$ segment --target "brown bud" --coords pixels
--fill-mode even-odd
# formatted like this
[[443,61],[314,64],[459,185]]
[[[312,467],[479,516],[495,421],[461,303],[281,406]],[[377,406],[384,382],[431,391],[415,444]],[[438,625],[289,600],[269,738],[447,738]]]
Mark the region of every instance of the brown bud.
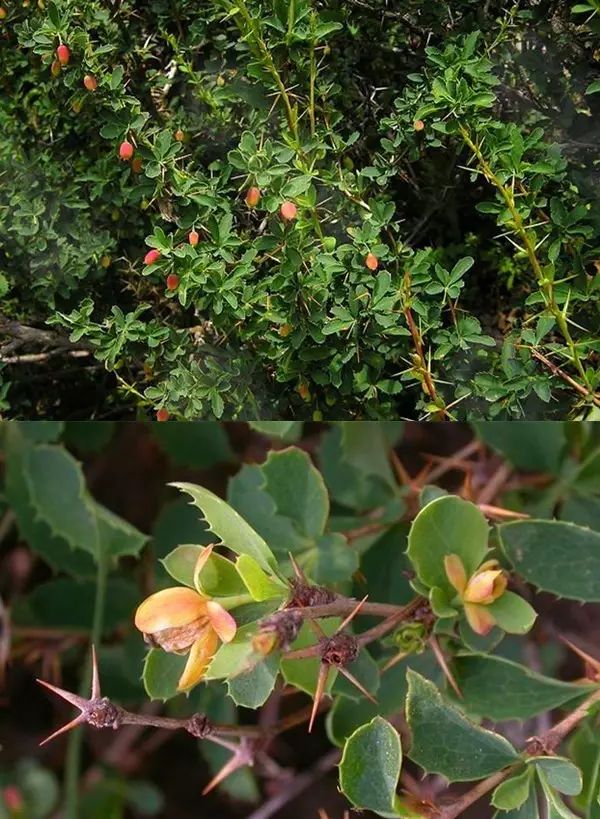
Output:
[[122,718],[122,713],[120,708],[112,703],[108,698],[105,697],[91,700],[83,712],[87,723],[99,729],[112,727],[114,729],[120,728]]
[[358,640],[352,635],[344,633],[337,633],[328,638],[323,638],[319,644],[321,657],[324,664],[340,667],[345,666],[353,662],[357,658],[359,650]]
[[328,604],[335,600],[335,594],[325,587],[313,585],[307,583],[296,579],[291,580],[292,592],[292,597],[288,603],[288,608],[297,607],[308,607]]
[[270,637],[274,637],[274,641],[270,650],[277,646],[283,650],[287,650],[297,637],[303,622],[303,618],[300,612],[283,610],[263,619],[260,624],[260,631],[256,638],[267,638],[267,642],[263,640],[263,645],[268,645],[268,641]]

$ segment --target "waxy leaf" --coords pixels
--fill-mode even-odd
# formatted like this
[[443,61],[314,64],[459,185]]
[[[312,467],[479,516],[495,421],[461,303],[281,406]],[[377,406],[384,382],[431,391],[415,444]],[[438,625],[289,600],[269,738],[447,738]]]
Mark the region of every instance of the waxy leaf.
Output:
[[452,667],[457,682],[463,696],[466,707],[479,716],[498,721],[514,719],[527,719],[564,704],[589,691],[589,687],[555,680],[537,673],[513,661],[497,656],[481,654],[455,656]]
[[539,770],[542,770],[549,785],[553,788],[561,793],[568,795],[578,795],[582,789],[582,777],[579,768],[568,759],[561,757],[537,757],[530,762]]
[[395,816],[399,815],[395,808],[397,787],[402,761],[402,751],[399,735],[392,725],[381,717],[377,716],[369,723],[360,727],[350,736],[345,745],[339,769],[340,789],[356,808],[372,810],[382,816]]
[[224,500],[203,487],[188,483],[176,483],[171,484],[192,496],[192,503],[201,510],[210,529],[230,549],[238,554],[247,554],[254,558],[264,570],[270,573],[276,568],[275,557],[265,542],[239,514]]
[[539,812],[535,787],[531,787],[527,798],[521,806],[507,811],[502,810],[494,813],[494,819],[539,819]]
[[440,774],[450,781],[468,781],[483,778],[517,761],[518,754],[509,742],[499,735],[475,725],[457,708],[445,702],[435,685],[410,669],[407,673],[408,686],[407,717],[412,736],[412,741],[409,756],[427,772]]
[[526,767],[524,771],[507,779],[498,785],[492,794],[491,803],[494,807],[498,808],[503,811],[515,810],[520,808],[527,800],[530,793],[533,775],[533,771],[530,767]]
[[469,578],[484,560],[488,547],[488,524],[482,512],[473,504],[458,497],[448,495],[429,502],[419,513],[412,524],[408,539],[408,555],[421,581],[429,587],[438,587],[447,592],[451,599],[456,593],[445,572],[444,559],[445,555],[456,554],[461,558]]
[[236,562],[236,568],[246,587],[254,600],[259,601],[268,600],[274,598],[283,598],[287,596],[289,592],[289,587],[281,581],[263,571],[258,562],[248,555],[240,555]]
[[[247,589],[234,564],[228,559],[213,551],[203,567],[198,579],[198,591],[209,597],[233,597],[247,593]],[[203,552],[205,547],[197,545],[181,545],[172,551],[161,561],[170,575],[181,584],[195,588],[194,577],[194,572],[198,558]]]
[[504,524],[498,527],[502,548],[517,572],[526,580],[538,588],[556,595],[583,601],[600,601],[600,533],[570,523],[553,520],[523,520]]
[[228,693],[237,705],[249,708],[255,709],[264,704],[274,688],[279,668],[279,653],[273,653],[253,665],[248,669],[243,671],[227,680]]
[[153,648],[147,654],[144,665],[143,676],[144,687],[149,697],[153,700],[167,700],[178,695],[177,686],[186,664],[187,656],[169,653],[162,650]]

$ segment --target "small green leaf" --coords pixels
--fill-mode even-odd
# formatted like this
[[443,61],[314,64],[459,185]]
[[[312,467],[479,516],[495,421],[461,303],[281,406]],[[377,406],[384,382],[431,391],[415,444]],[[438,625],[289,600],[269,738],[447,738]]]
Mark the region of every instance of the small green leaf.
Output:
[[218,463],[229,462],[233,460],[233,454],[225,427],[217,422],[201,421],[200,422],[172,423],[154,423],[149,426],[152,435],[157,439],[164,450],[176,464],[203,469],[209,468]]
[[169,653],[162,650],[153,648],[148,653],[145,660],[142,678],[146,692],[152,700],[161,700],[165,701],[177,695],[177,686],[187,661],[187,656]]
[[539,819],[539,815],[536,791],[535,787],[531,787],[527,798],[521,806],[507,811],[499,811],[494,814],[494,819]]
[[273,554],[265,542],[233,508],[224,500],[205,488],[188,483],[176,483],[171,484],[192,496],[192,503],[201,510],[210,529],[230,549],[240,555],[247,554],[254,558],[262,568],[269,572],[276,568],[276,561]]
[[[220,597],[224,598],[242,595],[246,592],[246,588],[237,571],[235,564],[220,554],[213,552],[206,562],[201,572],[199,579],[198,591],[209,597]],[[192,588],[196,588],[194,582],[194,571],[199,555],[204,551],[205,547],[196,545],[181,545],[171,552],[161,561],[170,575],[179,582]]]
[[572,812],[565,804],[559,796],[555,789],[551,786],[546,776],[546,773],[543,768],[537,767],[538,777],[542,786],[543,794],[546,801],[548,819],[578,819],[577,815]]
[[249,708],[255,709],[263,705],[273,690],[279,669],[279,653],[273,653],[245,670],[227,680],[228,693],[237,705]]
[[500,597],[488,606],[489,610],[494,617],[498,626],[508,633],[522,635],[527,633],[532,627],[537,616],[536,612],[528,602],[518,595],[510,591],[505,591]]
[[532,471],[536,470],[557,473],[566,449],[567,440],[565,424],[551,421],[517,422],[495,421],[493,422],[478,422],[474,424],[478,436],[488,445],[503,455],[517,468]]
[[535,765],[537,769],[543,771],[549,785],[558,791],[566,795],[578,795],[582,789],[582,777],[579,768],[568,759],[561,757],[536,757],[529,762]]
[[468,576],[472,575],[482,562],[488,549],[488,524],[482,512],[473,504],[458,497],[448,495],[429,502],[418,514],[413,522],[408,539],[408,554],[420,580],[428,586],[441,588],[452,598],[456,593],[449,581],[444,568],[444,556],[454,553],[461,558]]
[[[320,659],[316,658],[281,660],[281,671],[286,682],[314,697],[320,666]],[[306,622],[302,626],[292,648],[296,649],[304,648],[317,643],[316,637]],[[330,636],[335,630],[340,622],[338,618],[330,618],[321,622],[321,626],[326,635]],[[326,693],[330,692],[337,675],[337,669],[331,667],[326,689]]]
[[256,560],[248,555],[240,555],[236,561],[236,569],[254,600],[258,601],[262,601],[278,597],[282,599],[287,595],[289,590],[287,585],[275,579],[271,576],[264,572]]
[[526,801],[530,792],[532,780],[532,772],[531,768],[526,768],[523,772],[509,778],[496,787],[491,798],[491,804],[495,807],[503,811],[519,809]]
[[552,520],[520,520],[498,526],[502,548],[517,572],[526,580],[538,588],[565,597],[588,602],[600,601],[600,533],[567,522]]
[[378,715],[371,722],[358,728],[346,742],[339,768],[340,788],[351,803],[359,809],[371,810],[382,816],[395,816],[399,815],[395,808],[397,787],[402,761],[402,750],[399,735],[390,723]]
[[407,717],[412,736],[410,757],[427,772],[440,774],[452,782],[480,779],[513,763],[518,759],[517,752],[504,737],[475,725],[455,707],[446,703],[434,684],[412,670],[407,670],[408,686]]
[[292,443],[296,441],[301,437],[303,425],[303,421],[249,421],[250,426],[258,432],[269,437],[278,438],[288,443]]

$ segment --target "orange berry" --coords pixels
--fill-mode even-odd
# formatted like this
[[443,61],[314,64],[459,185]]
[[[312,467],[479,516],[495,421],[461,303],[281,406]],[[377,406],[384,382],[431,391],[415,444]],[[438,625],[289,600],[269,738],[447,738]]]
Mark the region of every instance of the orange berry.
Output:
[[91,92],[95,92],[97,88],[97,81],[93,75],[87,74],[84,77],[83,82],[84,86],[87,90]]
[[132,160],[131,165],[132,171],[135,173],[140,173],[142,169],[142,160],[140,157],[136,157]]
[[188,240],[190,245],[194,247],[198,244],[199,240],[199,235],[195,229],[193,229],[189,232],[188,236]]
[[119,148],[119,156],[121,160],[126,161],[130,160],[132,158],[134,151],[134,147],[129,141],[125,140],[121,144]]
[[64,66],[68,64],[70,57],[70,49],[64,44],[62,44],[57,47],[56,52],[57,57],[60,64]]
[[58,60],[54,60],[51,65],[50,71],[52,76],[55,77],[59,76],[61,72],[61,65],[59,61]]
[[284,338],[288,336],[292,331],[294,327],[290,324],[283,324],[279,329],[278,333],[280,337]]
[[425,123],[421,119],[414,121],[413,126],[413,127],[415,131],[420,131],[424,130],[425,126]]
[[152,264],[156,262],[160,258],[161,254],[157,249],[150,249],[146,254],[144,258],[144,264],[147,266]]
[[379,265],[379,262],[376,256],[372,253],[368,253],[365,259],[365,263],[366,267],[372,271],[376,271]]
[[100,259],[100,265],[105,269],[106,269],[110,266],[111,262],[111,257],[107,255],[103,255]]
[[250,187],[247,192],[245,197],[245,201],[248,207],[253,208],[257,206],[260,200],[261,196],[260,189],[257,187]]
[[179,285],[180,281],[180,277],[176,274],[172,273],[167,276],[166,281],[166,285],[168,290],[176,290]]
[[5,8],[1,7],[0,8],[0,19],[5,19],[7,15],[7,12]]
[[184,131],[180,128],[179,128],[174,132],[174,137],[176,141],[181,142],[184,140],[185,136]]
[[167,409],[165,408],[160,408],[156,413],[156,420],[159,422],[166,422],[169,418],[169,413]]
[[307,382],[302,382],[297,386],[297,391],[301,398],[305,401],[310,400],[311,395]]
[[291,221],[295,219],[297,215],[297,208],[294,203],[289,201],[285,201],[280,208],[280,214],[282,218],[286,221]]

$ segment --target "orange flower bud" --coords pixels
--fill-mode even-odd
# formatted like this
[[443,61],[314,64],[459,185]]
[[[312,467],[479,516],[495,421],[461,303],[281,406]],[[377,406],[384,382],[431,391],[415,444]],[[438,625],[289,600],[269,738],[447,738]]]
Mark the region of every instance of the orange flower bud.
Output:
[[376,271],[379,265],[379,262],[376,256],[372,253],[368,253],[365,259],[365,263],[366,267],[372,271]]
[[485,605],[492,603],[505,591],[507,584],[507,580],[502,570],[485,570],[483,571],[478,571],[469,581],[463,595],[463,600],[468,603],[477,603]]
[[464,608],[466,617],[469,624],[473,631],[479,635],[484,636],[489,633],[496,623],[495,619],[487,606],[471,603],[465,603]]
[[448,579],[459,595],[462,595],[467,586],[467,578],[465,569],[461,559],[458,555],[455,554],[445,555],[444,562],[445,569]]

